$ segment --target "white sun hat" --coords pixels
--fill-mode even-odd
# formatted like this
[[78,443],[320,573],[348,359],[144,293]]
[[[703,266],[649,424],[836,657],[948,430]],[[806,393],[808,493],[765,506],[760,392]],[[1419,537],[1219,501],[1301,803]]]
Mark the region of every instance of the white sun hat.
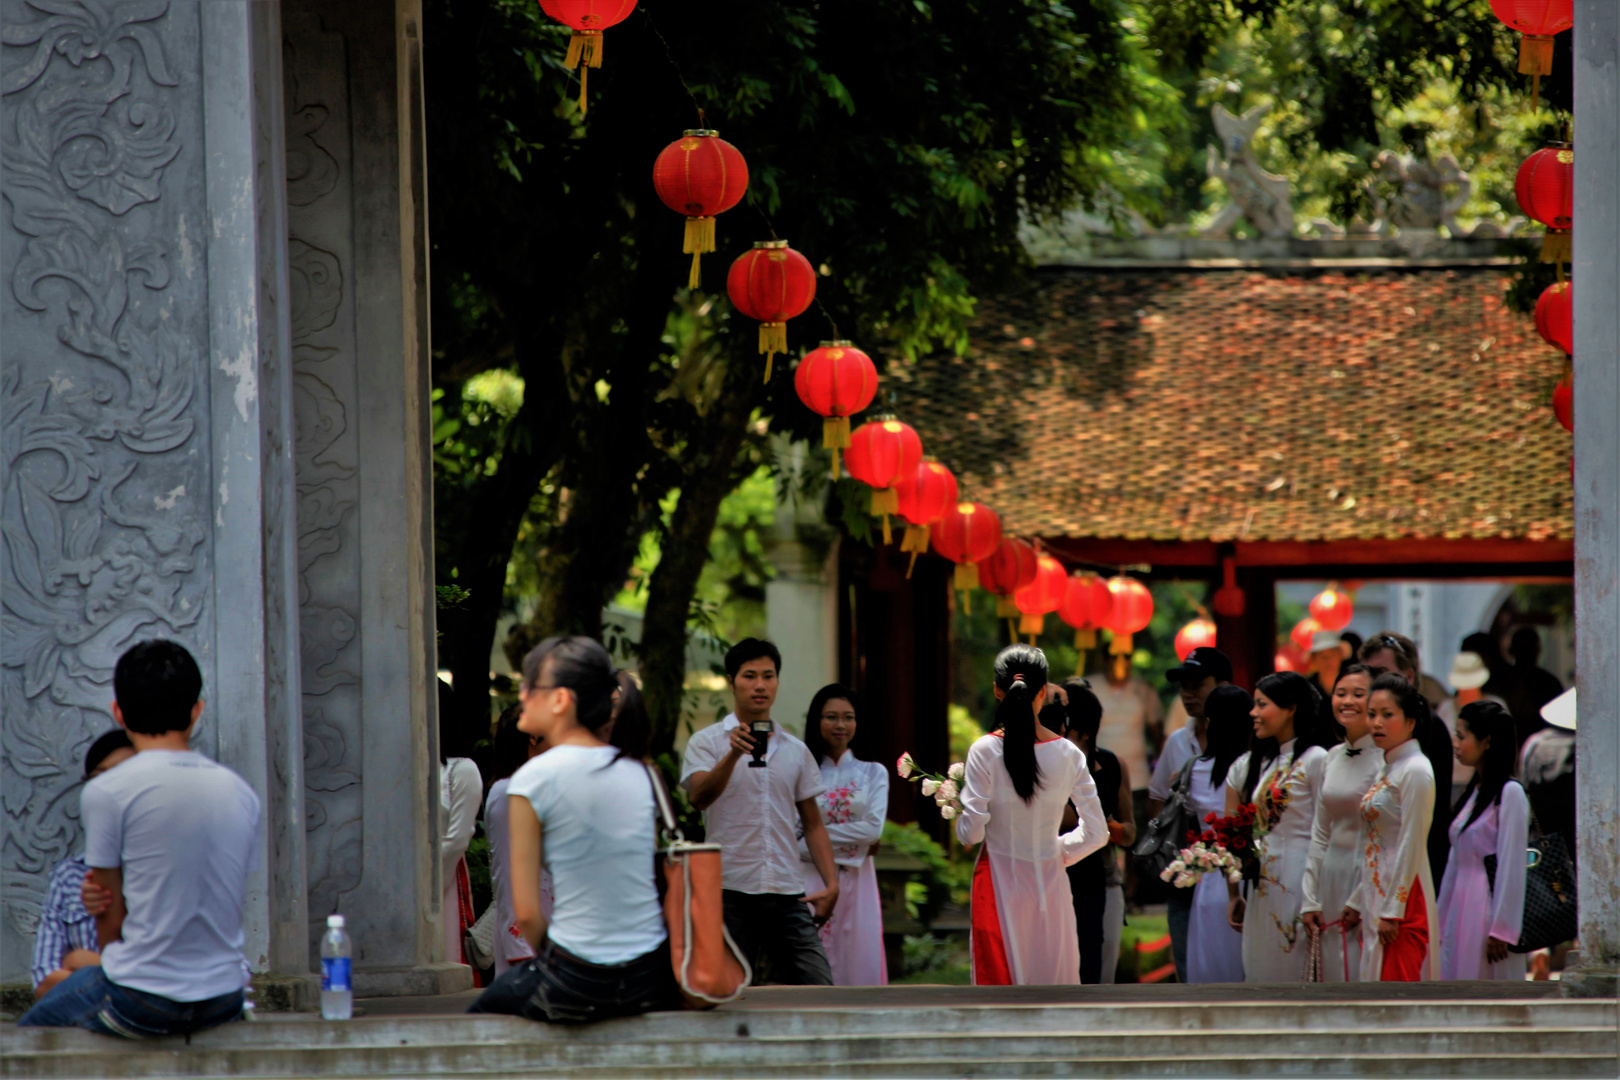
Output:
[[1338,651],[1341,643],[1340,634],[1330,631],[1318,631],[1312,636],[1309,652],[1313,653],[1325,651]]
[[1459,690],[1469,690],[1481,688],[1490,678],[1490,673],[1481,656],[1475,652],[1464,651],[1458,653],[1453,662],[1449,676],[1451,684]]
[[1540,710],[1542,718],[1549,724],[1564,729],[1574,731],[1577,727],[1577,709],[1576,688],[1572,687],[1545,704]]

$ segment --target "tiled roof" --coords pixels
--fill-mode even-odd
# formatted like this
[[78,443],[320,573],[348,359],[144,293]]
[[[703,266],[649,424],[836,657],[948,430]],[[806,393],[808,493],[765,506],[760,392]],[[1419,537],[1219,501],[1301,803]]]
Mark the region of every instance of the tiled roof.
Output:
[[1509,270],[1495,266],[1409,269],[1045,269],[1022,294],[981,306],[968,354],[889,366],[899,414],[919,430],[925,448],[958,472],[965,497],[987,502],[1020,535],[1171,540],[1320,540],[1394,538],[1572,538],[1571,437],[1557,424],[1547,403],[1563,357],[1539,339],[1530,319],[1504,308]]

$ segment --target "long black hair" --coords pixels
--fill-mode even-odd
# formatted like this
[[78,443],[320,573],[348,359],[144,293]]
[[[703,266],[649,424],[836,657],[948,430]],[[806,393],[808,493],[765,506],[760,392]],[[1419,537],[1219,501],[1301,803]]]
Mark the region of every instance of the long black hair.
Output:
[[492,741],[490,761],[492,767],[488,778],[489,786],[498,781],[512,776],[529,758],[530,736],[517,727],[522,711],[521,705],[512,705],[502,712],[497,721]]
[[620,751],[615,759],[627,757],[642,761],[650,755],[650,723],[639,685],[628,671],[619,671],[617,676],[619,695],[612,712],[614,724],[609,743]]
[[[1290,758],[1290,766],[1306,750],[1313,746],[1330,747],[1338,742],[1337,724],[1329,722],[1324,711],[1321,695],[1310,680],[1294,671],[1266,674],[1256,683],[1256,694],[1262,694],[1279,707],[1292,710],[1295,738]],[[1256,738],[1251,744],[1251,759],[1245,780],[1244,802],[1251,802],[1261,774],[1269,763],[1280,755],[1280,743],[1274,738]]]
[[1215,688],[1205,703],[1205,715],[1208,721],[1207,734],[1207,750],[1203,757],[1212,760],[1211,773],[1211,784],[1218,789],[1225,781],[1230,767],[1249,746],[1252,730],[1251,714],[1254,701],[1248,692],[1235,685],[1222,685]]
[[1020,643],[1008,646],[997,655],[994,665],[995,685],[1005,693],[996,710],[995,720],[1003,735],[1004,763],[1017,793],[1027,804],[1033,799],[1036,789],[1041,786],[1041,770],[1035,754],[1035,718],[1033,706],[1035,695],[1048,681],[1048,662],[1040,648]]
[[1513,781],[1517,746],[1515,721],[1510,712],[1496,701],[1477,700],[1460,709],[1457,721],[1477,740],[1489,739],[1489,743],[1464,792],[1449,816],[1454,820],[1472,793],[1476,795],[1474,807],[1461,829],[1466,831],[1491,805],[1499,803],[1506,784]]
[[[1387,692],[1394,697],[1403,715],[1414,723],[1413,738],[1429,761],[1435,777],[1437,802],[1442,785],[1448,790],[1454,756],[1449,735],[1442,721],[1435,717],[1419,688],[1399,674],[1387,673],[1376,677],[1369,691],[1369,706],[1372,693]],[[1427,848],[1432,876],[1436,881],[1442,877],[1449,854],[1449,814],[1436,812],[1432,815],[1427,840]]]
[[860,701],[853,690],[839,683],[832,683],[820,688],[813,697],[807,713],[803,740],[818,764],[825,758],[830,758],[830,752],[821,731],[821,714],[829,701],[843,699],[849,702],[857,718],[856,732],[851,741],[847,752],[860,760],[862,755],[856,751],[865,746],[862,736],[865,722]]
[[620,690],[616,671],[607,650],[598,642],[586,636],[552,636],[542,641],[523,658],[522,680],[525,690],[532,690],[540,684],[543,676],[549,679],[552,686],[570,689],[576,697],[576,721],[596,736],[612,717],[615,694]]

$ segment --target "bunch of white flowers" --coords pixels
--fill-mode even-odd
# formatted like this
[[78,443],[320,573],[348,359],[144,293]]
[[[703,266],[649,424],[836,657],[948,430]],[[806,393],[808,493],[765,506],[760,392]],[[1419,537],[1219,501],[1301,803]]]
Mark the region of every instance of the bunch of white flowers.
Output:
[[901,756],[896,765],[897,774],[903,779],[920,781],[922,794],[933,798],[943,819],[950,820],[957,816],[961,810],[959,800],[961,787],[965,774],[965,766],[962,762],[953,763],[944,775],[934,774],[920,768],[908,752]]
[[1161,873],[1161,879],[1179,888],[1195,887],[1206,873],[1221,873],[1229,882],[1237,883],[1242,880],[1240,861],[1222,846],[1197,842],[1186,848],[1182,849],[1177,859],[1173,860]]

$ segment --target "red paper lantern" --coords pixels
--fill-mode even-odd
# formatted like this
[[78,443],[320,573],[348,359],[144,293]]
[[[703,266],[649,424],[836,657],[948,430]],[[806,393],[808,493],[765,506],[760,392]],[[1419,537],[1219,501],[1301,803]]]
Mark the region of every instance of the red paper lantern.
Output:
[[1060,618],[1076,630],[1076,648],[1083,653],[1097,646],[1096,632],[1107,627],[1114,603],[1114,596],[1107,583],[1094,573],[1083,571],[1068,580],[1064,599],[1059,608]]
[[1211,606],[1216,613],[1228,618],[1240,618],[1246,611],[1246,596],[1236,582],[1235,561],[1233,557],[1227,556],[1222,558],[1223,583],[1213,596]]
[[1311,641],[1319,630],[1323,629],[1314,617],[1308,616],[1298,621],[1290,632],[1290,641],[1303,653],[1309,654]]
[[587,70],[602,65],[604,40],[602,32],[626,19],[635,8],[637,0],[539,0],[542,12],[573,30],[564,66],[571,71],[578,66],[580,74],[579,108],[583,115],[587,107]]
[[1174,640],[1174,649],[1179,659],[1185,661],[1187,657],[1194,649],[1202,647],[1214,647],[1216,643],[1216,625],[1207,618],[1200,616],[1187,624],[1178,632]]
[[1572,226],[1573,204],[1573,151],[1568,148],[1549,147],[1532,153],[1520,166],[1516,175],[1515,192],[1520,208],[1531,218],[1546,226],[1548,231],[1543,240],[1541,260],[1545,262],[1569,261],[1571,253],[1569,231]]
[[1566,431],[1573,432],[1573,374],[1569,373],[1556,385],[1552,393],[1552,409],[1559,423]]
[[786,241],[761,241],[734,261],[728,275],[727,290],[732,303],[741,314],[760,322],[758,351],[767,357],[764,380],[770,382],[773,354],[787,351],[785,331],[786,321],[804,312],[813,300],[816,290],[816,272],[804,256],[789,247]]
[[875,366],[867,355],[846,340],[824,342],[800,361],[795,373],[795,389],[802,402],[813,411],[825,418],[823,429],[823,447],[832,451],[831,475],[836,480],[841,474],[839,450],[850,446],[850,427],[848,417],[865,409],[875,396],[879,382]]
[[998,597],[998,617],[1015,618],[1019,613],[1013,598],[1014,594],[1035,580],[1038,564],[1038,556],[1032,544],[1018,538],[1004,537],[994,552],[979,562],[977,570],[979,585]]
[[931,530],[931,538],[935,551],[956,564],[955,586],[964,593],[964,611],[968,611],[968,593],[979,584],[977,564],[992,555],[998,548],[1002,539],[1001,522],[995,512],[981,503],[961,502],[949,510]]
[[736,148],[718,137],[718,131],[705,129],[688,129],[658,155],[654,165],[653,180],[656,192],[665,205],[687,217],[683,251],[693,255],[688,286],[694,290],[700,286],[700,254],[715,251],[715,216],[735,206],[747,191],[748,171],[745,160]]
[[1547,287],[1537,301],[1534,311],[1535,326],[1543,338],[1566,354],[1573,354],[1572,297],[1572,287],[1570,282],[1559,282]]
[[1309,603],[1310,616],[1315,620],[1319,629],[1337,633],[1343,630],[1353,618],[1353,603],[1350,597],[1331,583],[1325,590],[1315,596]]
[[899,512],[895,486],[915,473],[922,459],[922,444],[914,429],[900,421],[889,418],[866,423],[852,433],[846,463],[851,476],[872,487],[871,513],[882,518],[883,543],[893,542],[888,516]]
[[1287,652],[1279,650],[1274,654],[1274,670],[1278,672],[1292,672],[1298,670],[1295,660]]
[[1042,632],[1046,615],[1059,609],[1067,595],[1068,573],[1059,561],[1047,555],[1039,555],[1037,559],[1036,575],[1033,580],[1015,592],[1014,601],[1022,616],[1019,631],[1032,637]]
[[928,550],[930,530],[959,500],[958,485],[953,473],[937,461],[928,458],[922,462],[913,474],[895,486],[897,515],[908,524],[901,542],[901,550],[912,554],[907,573],[908,579],[918,555]]
[[1151,621],[1154,608],[1152,596],[1147,587],[1135,579],[1121,575],[1108,580],[1108,587],[1113,597],[1113,606],[1104,627],[1114,634],[1110,646],[1110,653],[1117,656],[1129,656],[1132,650],[1132,635],[1147,627]]
[[1510,28],[1521,33],[1518,72],[1532,75],[1538,85],[1540,76],[1551,74],[1553,54],[1552,36],[1573,26],[1573,0],[1491,0],[1491,8],[1496,17]]

